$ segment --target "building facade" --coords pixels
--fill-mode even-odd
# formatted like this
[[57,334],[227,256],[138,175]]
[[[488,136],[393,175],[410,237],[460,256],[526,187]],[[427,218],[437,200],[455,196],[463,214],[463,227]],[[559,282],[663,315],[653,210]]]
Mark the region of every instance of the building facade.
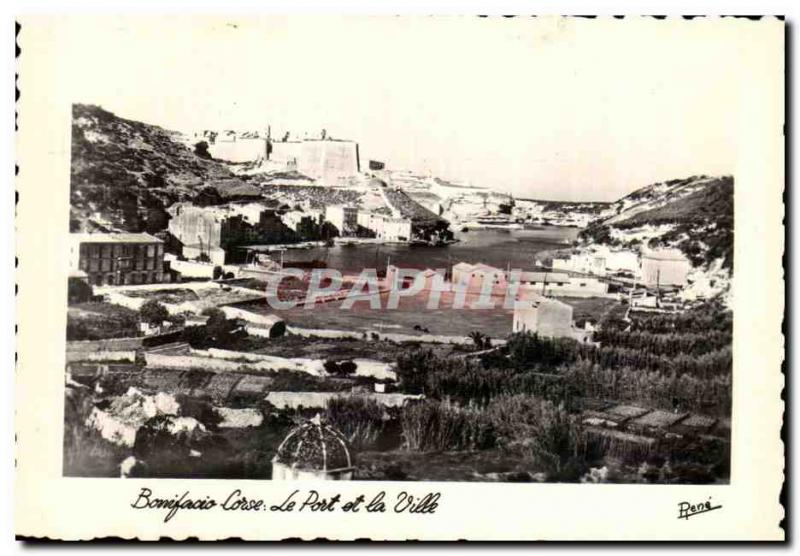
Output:
[[86,274],[91,285],[124,285],[158,283],[163,282],[164,253],[162,240],[145,233],[70,233],[70,270],[80,270]]
[[346,236],[355,235],[358,227],[358,211],[356,207],[340,205],[326,206],[325,216],[325,220],[329,222],[336,227],[341,236]]
[[573,276],[563,273],[535,272],[520,272],[519,280],[521,289],[529,289],[543,295],[571,297],[582,297],[603,296],[608,293],[608,284],[595,278],[580,276]]
[[573,307],[558,300],[540,297],[530,299],[517,301],[514,306],[513,323],[512,328],[513,332],[518,333],[528,332],[542,337],[557,338],[569,338],[582,342],[588,342],[591,338],[592,329],[588,328],[583,329],[575,327],[573,320]]
[[171,217],[168,226],[169,231],[183,246],[182,255],[187,258],[213,261],[219,264],[231,261],[233,248],[242,245],[264,243],[280,243],[290,241],[294,238],[294,232],[284,224],[281,218],[274,209],[259,203],[231,203],[227,205],[200,207],[189,204],[175,204],[169,210]]
[[673,286],[682,287],[686,285],[688,274],[691,268],[691,264],[687,257],[678,249],[657,249],[653,250],[643,250],[642,255],[642,262],[641,271],[643,285],[650,287],[669,287]]
[[466,286],[468,291],[478,291],[482,289],[486,281],[491,281],[492,285],[490,289],[493,293],[504,293],[511,283],[518,284],[518,295],[528,298],[532,295],[545,296],[583,297],[604,296],[608,293],[608,284],[598,279],[584,276],[571,276],[565,273],[542,272],[534,271],[513,272],[509,275],[506,271],[482,263],[474,264],[462,262],[452,266],[452,282],[461,286]]
[[358,144],[352,141],[321,139],[315,140],[275,142],[270,142],[268,149],[268,159],[276,163],[285,165],[287,169],[295,170],[325,184],[335,184],[341,180],[357,175],[360,169]]

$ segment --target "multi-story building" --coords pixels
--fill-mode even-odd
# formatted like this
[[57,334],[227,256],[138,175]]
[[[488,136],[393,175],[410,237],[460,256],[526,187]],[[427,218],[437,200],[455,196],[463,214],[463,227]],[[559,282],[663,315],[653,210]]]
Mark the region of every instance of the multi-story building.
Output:
[[390,242],[409,242],[412,238],[412,220],[403,218],[397,218],[383,214],[367,212],[358,212],[357,217],[358,226],[367,230],[373,233],[375,238]]
[[163,281],[163,241],[147,233],[72,233],[70,237],[70,270],[77,270],[85,272],[91,285],[120,285],[158,283]]
[[336,227],[342,237],[356,234],[358,226],[358,211],[356,207],[344,206],[342,205],[326,206],[325,216],[325,220],[329,222]]
[[265,243],[280,243],[290,241],[294,238],[294,232],[284,225],[280,217],[274,209],[258,203],[243,204],[231,203],[226,205],[200,207],[189,204],[175,204],[169,210],[171,217],[168,227],[169,231],[183,246],[182,255],[191,259],[205,259],[216,264],[235,261],[236,255],[234,248],[243,245]]

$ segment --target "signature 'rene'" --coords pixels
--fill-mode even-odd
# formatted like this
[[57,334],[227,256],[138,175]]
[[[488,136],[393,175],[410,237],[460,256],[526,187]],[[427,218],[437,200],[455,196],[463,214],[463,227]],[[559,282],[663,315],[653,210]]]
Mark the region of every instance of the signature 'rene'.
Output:
[[679,514],[677,519],[686,519],[699,514],[721,509],[722,505],[712,505],[710,496],[706,501],[694,504],[689,502],[683,501],[678,503]]

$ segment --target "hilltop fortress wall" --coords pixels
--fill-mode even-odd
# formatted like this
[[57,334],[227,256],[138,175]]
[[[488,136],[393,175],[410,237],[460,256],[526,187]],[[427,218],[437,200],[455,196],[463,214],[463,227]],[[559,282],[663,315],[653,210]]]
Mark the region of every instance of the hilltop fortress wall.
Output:
[[238,138],[234,141],[230,140],[218,140],[209,144],[209,152],[213,158],[236,163],[250,162],[266,158],[267,152],[267,143],[266,139],[260,138]]
[[272,143],[269,160],[279,163],[286,164],[287,168],[295,169],[299,172],[314,179],[322,181],[326,184],[335,184],[338,180],[356,175],[360,170],[358,144],[352,141],[324,140],[312,140],[314,141],[278,142]]

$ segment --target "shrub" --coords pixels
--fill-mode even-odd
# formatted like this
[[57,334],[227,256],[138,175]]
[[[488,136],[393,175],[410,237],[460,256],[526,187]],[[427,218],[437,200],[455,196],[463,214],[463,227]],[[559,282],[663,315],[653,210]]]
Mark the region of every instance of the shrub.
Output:
[[67,340],[93,340],[122,337],[134,337],[139,335],[139,316],[137,312],[127,308],[103,302],[90,302],[73,306],[86,314],[75,314],[71,309],[67,316]]
[[205,326],[188,326],[181,331],[182,341],[188,343],[192,348],[199,349],[207,348],[209,343],[208,338],[208,334]]
[[231,347],[235,341],[235,333],[238,325],[234,319],[227,319],[223,311],[217,308],[210,308],[202,312],[209,317],[205,327],[209,339],[213,341],[217,346],[222,348]]
[[205,141],[200,141],[194,144],[194,154],[201,158],[208,159],[212,158],[209,151],[209,144]]
[[357,364],[351,360],[336,361],[330,360],[326,360],[323,365],[327,373],[331,375],[343,377],[355,374],[357,368]]
[[434,451],[473,450],[490,448],[495,445],[495,434],[492,424],[483,412],[474,407],[460,407],[450,402],[425,401],[404,408],[401,417],[402,432],[406,449],[421,452]]
[[486,409],[489,418],[496,432],[499,446],[507,450],[518,454],[545,468],[550,474],[559,474],[581,455],[584,442],[581,427],[578,419],[570,415],[564,407],[534,396],[520,394],[495,397]]
[[160,326],[163,322],[169,318],[169,313],[164,305],[155,299],[150,299],[145,301],[139,310],[139,315],[141,320],[155,326]]
[[329,422],[343,434],[353,448],[360,450],[374,448],[384,429],[386,415],[383,406],[374,400],[360,396],[338,396],[329,399],[326,406],[326,416]]
[[71,304],[89,301],[93,295],[93,288],[84,280],[77,278],[70,277],[68,280],[68,302]]

